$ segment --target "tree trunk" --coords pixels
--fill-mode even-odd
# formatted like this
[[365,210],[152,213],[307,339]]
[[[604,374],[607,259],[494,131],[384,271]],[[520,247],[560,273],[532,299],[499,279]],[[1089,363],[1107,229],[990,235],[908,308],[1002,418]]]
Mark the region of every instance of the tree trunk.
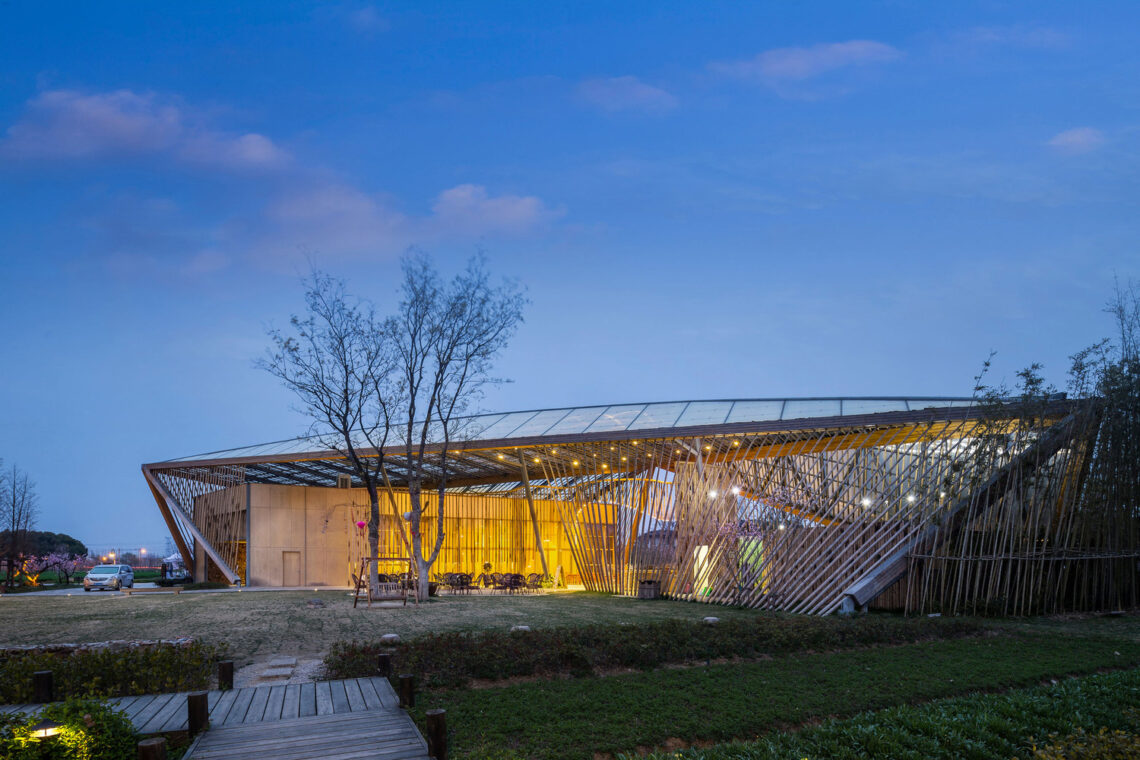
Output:
[[420,600],[426,600],[430,595],[430,566],[422,556],[417,559],[417,595]]
[[[370,491],[369,542],[369,556],[373,558],[379,556],[379,499],[374,487]],[[371,561],[368,570],[369,595],[373,596],[378,586],[378,562]]]
[[417,597],[420,601],[427,599],[429,591],[428,580],[430,565],[426,562],[423,553],[421,525],[422,521],[422,494],[419,484],[413,481],[409,485],[409,499],[411,510],[411,538],[412,558],[415,564],[416,578],[416,591]]

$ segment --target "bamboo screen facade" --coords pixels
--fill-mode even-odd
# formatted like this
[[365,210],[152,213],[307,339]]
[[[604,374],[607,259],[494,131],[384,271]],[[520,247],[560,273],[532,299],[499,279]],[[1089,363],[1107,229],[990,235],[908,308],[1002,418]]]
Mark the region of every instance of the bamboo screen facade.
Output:
[[[541,572],[542,555],[551,575],[558,566],[592,590],[634,595],[647,582],[670,598],[819,614],[875,604],[913,611],[1028,613],[1136,605],[1140,535],[1135,505],[1094,503],[1082,489],[1082,477],[1092,463],[1099,421],[1079,403],[1058,401],[1030,414],[1012,407],[985,410],[966,400],[812,400],[691,402],[532,412],[488,418],[484,433],[451,450],[443,548],[433,572],[478,572],[485,560],[502,572]],[[239,481],[328,487],[347,471],[335,452],[304,452],[304,443],[285,443],[299,451],[246,450],[143,466],[152,490],[183,544],[204,543],[212,560],[234,575],[243,540],[239,509],[214,505],[207,495]],[[399,511],[408,509],[397,455],[387,452]],[[383,507],[386,545],[400,547],[394,514]],[[431,493],[426,507],[424,545],[431,549],[436,496]],[[345,563],[364,550],[360,534],[353,536]],[[543,555],[535,547],[531,504],[543,539]],[[358,507],[347,529],[365,514]],[[515,433],[493,437],[510,425]]]

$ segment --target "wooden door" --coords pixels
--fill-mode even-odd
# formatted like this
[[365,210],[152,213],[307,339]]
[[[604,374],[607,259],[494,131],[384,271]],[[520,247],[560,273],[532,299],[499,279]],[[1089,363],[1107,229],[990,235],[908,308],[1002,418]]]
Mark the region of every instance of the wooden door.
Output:
[[284,551],[282,554],[283,567],[282,580],[282,586],[301,586],[301,573],[300,552],[296,551]]

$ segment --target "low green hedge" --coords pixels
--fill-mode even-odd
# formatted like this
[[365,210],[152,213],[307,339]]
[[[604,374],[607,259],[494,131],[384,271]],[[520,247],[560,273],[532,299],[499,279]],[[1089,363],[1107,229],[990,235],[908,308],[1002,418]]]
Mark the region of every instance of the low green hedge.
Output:
[[[0,757],[13,760],[39,760],[44,758],[75,760],[122,760],[136,757],[138,737],[131,723],[124,714],[97,700],[74,699],[46,706],[40,714],[30,717],[20,714],[0,714]],[[58,734],[44,742],[31,737],[31,727],[44,718],[62,724]]]
[[11,652],[0,654],[0,704],[18,704],[30,702],[33,697],[33,673],[42,670],[52,670],[56,698],[83,697],[111,697],[207,689],[213,686],[217,662],[227,657],[226,646],[193,642],[180,645],[164,645],[117,650],[107,649],[69,653]]
[[618,755],[625,760],[816,760],[864,760],[868,758],[891,758],[897,760],[935,760],[1032,758],[1036,760],[1109,760],[1138,757],[1140,725],[1140,669],[1071,679],[1055,685],[998,694],[978,695],[940,700],[919,706],[906,706],[871,712],[848,719],[831,721],[795,732],[776,732],[757,740],[648,755]]
[[979,621],[957,618],[908,618],[881,616],[854,618],[762,615],[754,618],[723,620],[716,624],[674,620],[635,625],[601,625],[512,632],[448,632],[419,637],[392,649],[375,642],[348,641],[334,643],[324,661],[326,679],[349,678],[375,675],[377,654],[391,651],[395,672],[414,673],[429,687],[458,687],[474,679],[502,679],[519,676],[564,674],[587,675],[600,669],[629,667],[647,669],[667,664],[726,658],[751,658],[772,654],[856,648],[976,635],[983,630]]

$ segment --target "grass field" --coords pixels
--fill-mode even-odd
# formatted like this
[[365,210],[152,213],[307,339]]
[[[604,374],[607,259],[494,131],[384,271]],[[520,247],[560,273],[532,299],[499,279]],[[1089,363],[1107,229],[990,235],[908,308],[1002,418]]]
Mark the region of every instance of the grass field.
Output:
[[[822,738],[842,743],[847,735],[874,733],[874,711],[914,705],[896,716],[897,730],[919,732],[897,740],[918,743],[935,722],[922,718],[941,700],[1035,686],[1072,676],[1140,667],[1140,616],[1085,616],[981,621],[985,635],[908,644],[836,651],[772,650],[772,655],[730,662],[702,662],[573,678],[562,676],[501,681],[478,688],[422,690],[415,714],[435,706],[447,709],[455,758],[606,758],[622,754],[735,741],[746,744],[711,748],[707,757],[810,757],[812,752],[768,755],[763,748],[772,736],[788,747],[807,747],[814,739],[798,737],[801,726],[815,732],[821,721],[849,721]],[[116,594],[0,598],[0,644],[39,643],[190,636],[228,645],[240,664],[283,654],[319,656],[336,640],[372,640],[389,631],[410,638],[433,632],[501,630],[523,623],[535,629],[585,625],[630,625],[663,620],[699,620],[705,616],[751,619],[768,613],[661,600],[648,602],[587,592],[510,597],[496,596],[444,597],[416,607],[354,609],[344,591],[288,592],[197,593],[128,597]],[[1023,718],[1016,726],[1000,728],[1005,740],[1023,748],[1044,728]],[[967,754],[979,758],[1010,757],[985,748]],[[1078,728],[1093,719],[1084,713],[1071,724]],[[1051,715],[1049,725],[1065,726],[1063,716]],[[991,702],[964,702],[980,711]],[[1131,690],[1121,705],[1138,700]]]
[[983,693],[864,713],[852,718],[831,720],[796,731],[776,731],[754,741],[736,742],[680,752],[668,751],[652,754],[652,760],[674,760],[679,757],[706,760],[863,760],[867,758],[889,758],[893,760],[938,760],[1031,758],[1035,760],[1121,760],[1140,756],[1140,669],[1066,679],[1059,683],[996,694]]
[[[724,618],[756,615],[760,613],[692,603],[657,600],[648,602],[584,592],[512,596],[445,596],[414,607],[355,609],[345,592],[260,592],[125,596],[105,592],[88,594],[79,591],[75,596],[0,597],[0,644],[80,642],[130,638],[163,638],[190,636],[229,645],[239,663],[279,655],[320,655],[337,639],[374,639],[390,631],[407,637],[434,631],[508,629],[517,623],[543,628],[564,625],[635,623],[663,619],[698,619],[709,614]],[[308,601],[317,599],[325,606],[310,607]]]
[[666,669],[601,677],[534,681],[490,688],[436,691],[418,700],[416,714],[421,720],[425,709],[446,708],[453,737],[453,758],[588,758],[660,747],[753,739],[772,731],[872,710],[959,695],[1028,686],[1071,675],[1140,665],[1140,643],[1097,637],[1062,638],[1048,635],[998,635],[979,639],[963,639],[851,651],[784,656],[764,661]]

